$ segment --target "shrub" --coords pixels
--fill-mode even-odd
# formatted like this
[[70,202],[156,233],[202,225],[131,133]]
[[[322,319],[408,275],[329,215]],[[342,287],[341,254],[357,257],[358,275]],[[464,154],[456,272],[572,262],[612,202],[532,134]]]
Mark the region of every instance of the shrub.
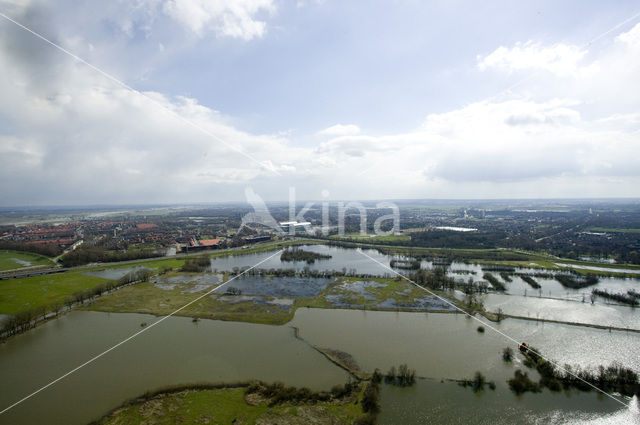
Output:
[[528,377],[528,374],[519,370],[516,370],[513,378],[508,380],[508,384],[511,390],[515,393],[519,395],[524,393],[528,391],[535,392],[541,392],[539,385]]
[[504,362],[512,362],[514,353],[513,349],[509,348],[511,347],[507,347],[503,349],[502,357]]

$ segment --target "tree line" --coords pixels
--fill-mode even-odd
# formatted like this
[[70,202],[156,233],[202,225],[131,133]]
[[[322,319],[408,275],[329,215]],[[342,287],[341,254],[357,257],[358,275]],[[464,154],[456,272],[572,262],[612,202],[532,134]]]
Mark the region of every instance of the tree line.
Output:
[[140,270],[134,271],[127,274],[117,280],[110,280],[100,284],[90,289],[85,289],[74,293],[69,296],[63,301],[57,301],[47,305],[21,311],[5,319],[0,326],[0,335],[3,339],[26,331],[36,326],[38,322],[45,320],[48,316],[53,316],[57,317],[60,312],[64,310],[69,310],[75,306],[83,304],[120,287],[131,284],[148,281],[153,274],[151,270],[145,268]]
[[103,247],[92,246],[82,247],[82,246],[64,255],[61,259],[62,264],[66,267],[72,267],[91,263],[104,262],[116,262],[142,259],[158,257],[162,257],[166,254],[161,250],[150,248],[122,251],[116,251],[108,250]]
[[308,264],[313,264],[316,260],[329,259],[333,257],[330,255],[322,254],[314,252],[301,249],[297,249],[287,249],[283,251],[280,257],[280,261],[304,261]]
[[507,382],[511,390],[518,394],[530,391],[538,392],[545,387],[552,391],[574,388],[583,391],[590,391],[595,387],[607,392],[616,392],[627,396],[640,395],[640,380],[638,374],[631,369],[615,363],[606,367],[602,365],[594,369],[582,368],[565,365],[561,371],[556,365],[542,357],[537,349],[531,347],[520,350],[525,357],[524,365],[529,368],[533,368],[542,376],[538,383],[529,378],[527,373],[517,369],[513,377]]

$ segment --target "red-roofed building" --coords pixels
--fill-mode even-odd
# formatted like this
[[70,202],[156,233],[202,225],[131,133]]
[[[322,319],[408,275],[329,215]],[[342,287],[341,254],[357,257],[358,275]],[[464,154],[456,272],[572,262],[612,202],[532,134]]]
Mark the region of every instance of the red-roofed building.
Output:
[[182,248],[182,252],[183,251],[187,252],[193,250],[200,250],[214,248],[219,248],[223,240],[219,238],[209,239],[202,239],[198,240],[193,237],[189,239],[189,245]]
[[222,239],[217,238],[215,239],[203,239],[199,240],[199,244],[202,246],[209,247],[217,247],[222,241]]

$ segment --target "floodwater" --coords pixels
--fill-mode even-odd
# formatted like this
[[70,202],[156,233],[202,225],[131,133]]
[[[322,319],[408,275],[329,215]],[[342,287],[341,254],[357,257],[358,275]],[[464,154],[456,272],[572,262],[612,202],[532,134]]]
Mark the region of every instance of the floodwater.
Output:
[[[320,354],[293,336],[293,330],[287,326],[273,326],[205,320],[195,323],[189,318],[171,317],[28,400],[0,416],[0,424],[53,424],[84,425],[125,401],[148,390],[168,385],[201,382],[231,382],[258,379],[269,381],[280,380],[290,385],[307,386],[313,389],[325,389],[347,381],[346,373],[329,362]],[[159,319],[148,315],[74,311],[0,345],[0,405],[2,409],[34,391],[141,329],[141,322],[150,324]]]
[[333,279],[323,278],[315,278],[299,276],[288,276],[274,277],[251,275],[242,275],[233,280],[229,285],[216,292],[225,292],[230,287],[234,287],[241,290],[243,294],[256,295],[262,295],[288,297],[314,297],[326,287]]
[[602,267],[583,265],[568,264],[562,263],[554,263],[557,265],[563,267],[568,267],[572,268],[590,270],[595,271],[612,272],[627,273],[640,274],[640,270],[636,269],[620,268]]
[[[593,289],[605,290],[614,293],[625,293],[631,290],[640,291],[640,279],[632,278],[600,277],[597,284],[589,287],[577,289],[566,288],[553,278],[534,276],[535,281],[541,285],[541,289],[534,289],[518,276],[511,275],[511,282],[504,282],[498,271],[490,273],[505,283],[506,289],[505,294],[491,294],[484,298],[487,311],[494,311],[501,307],[505,313],[526,317],[604,325],[625,328],[640,329],[640,309],[618,304],[600,297],[596,297],[592,306],[590,296]],[[312,270],[344,270],[380,276],[393,274],[388,269],[393,258],[404,258],[382,254],[375,250],[368,250],[321,245],[304,245],[302,249],[333,256],[331,259],[319,260],[308,266],[306,262],[282,262],[278,255],[264,262],[259,268],[293,268],[301,272],[306,266]],[[212,269],[227,271],[237,268],[249,267],[272,255],[275,251],[254,254],[233,256],[212,259]],[[482,280],[484,272],[481,265],[455,262],[447,268],[449,276],[466,282],[470,278],[474,281]],[[534,274],[549,272],[544,270],[527,268],[518,268],[516,272]],[[421,261],[421,267],[427,269],[434,268],[432,261]],[[341,304],[330,299],[335,306],[349,307],[348,303]],[[376,262],[366,257],[362,253],[372,257]],[[550,300],[544,298],[556,298],[561,300]]]
[[[407,258],[382,254],[373,249],[347,248],[323,245],[302,245],[301,249],[332,256],[330,259],[318,260],[309,265],[305,261],[287,262],[280,261],[280,256],[275,256],[260,265],[261,269],[277,268],[303,270],[307,267],[311,270],[324,271],[337,270],[355,271],[360,274],[367,274],[380,276],[387,275],[394,275],[388,268],[392,259],[397,258]],[[519,277],[511,275],[512,282],[505,282],[507,293],[517,295],[532,295],[579,300],[584,296],[588,297],[593,289],[607,290],[611,292],[625,292],[629,290],[635,290],[640,291],[640,279],[630,278],[600,277],[597,284],[589,287],[578,289],[565,288],[559,282],[552,278],[533,277],[542,286],[541,290],[534,289]],[[235,268],[244,268],[252,266],[274,254],[275,250],[261,253],[213,258],[211,264],[212,270],[231,271]],[[452,277],[466,282],[470,278],[475,281],[481,280],[485,272],[480,265],[457,262],[453,262],[448,268],[448,275]],[[541,269],[517,268],[516,272],[533,274],[547,272]],[[430,261],[421,261],[421,267],[427,269],[433,268],[434,264]],[[498,279],[502,280],[499,272],[492,272]],[[368,259],[363,253],[375,260]]]
[[[451,314],[299,308],[291,324],[275,326],[205,320],[193,324],[190,318],[171,317],[0,416],[0,424],[85,424],[130,398],[160,386],[198,382],[227,382],[256,379],[324,390],[347,380],[347,374],[311,348],[309,344],[349,352],[366,372],[407,363],[422,378],[413,388],[382,387],[380,424],[462,423],[481,424],[509,423],[606,424],[640,423],[637,407],[628,408],[595,393],[526,394],[516,398],[505,384],[517,368],[524,368],[519,357],[510,365],[501,360],[502,349],[525,341],[559,364],[595,367],[616,362],[640,372],[640,336],[631,333],[532,321],[508,319],[499,324],[477,321],[460,314]],[[140,330],[142,322],[153,324],[158,318],[147,315],[73,311],[0,345],[0,410]],[[608,304],[599,298],[594,304],[580,301],[593,287],[577,290],[565,289],[556,280],[534,277],[543,288],[536,292],[521,279],[513,276],[505,294],[483,295],[486,308],[520,316],[640,329],[639,308]],[[314,245],[303,248],[333,257],[307,266],[306,262],[281,262],[277,255],[260,267],[351,271],[382,276],[389,270],[352,249]],[[233,283],[243,285],[243,296],[265,297],[264,292],[272,289],[281,297],[280,282],[299,291],[289,296],[310,296],[325,287],[329,279],[284,281],[276,277],[267,285],[262,278],[248,276]],[[270,252],[212,259],[212,270],[230,271],[237,267],[248,267],[274,254]],[[445,380],[470,378],[479,370],[498,387],[478,394]],[[640,287],[639,279],[602,278],[596,287],[618,293]],[[458,278],[480,280],[484,271],[476,264],[452,263],[449,275]],[[210,273],[206,279],[191,274],[188,279],[206,288],[220,281],[220,274]],[[117,279],[134,268],[105,269],[100,276]],[[370,249],[362,251],[388,267],[392,257]],[[365,279],[349,286],[356,296],[375,283]],[[156,285],[173,285],[183,282],[180,277],[156,280]],[[296,326],[303,341],[296,338],[290,326]],[[289,307],[290,297],[275,301]],[[487,329],[483,334],[476,331],[480,323]],[[423,260],[425,269],[434,265]]]
[[[505,314],[526,317],[534,319],[542,319],[607,326],[640,330],[640,312],[638,307],[633,307],[620,305],[594,304],[587,302],[570,301],[553,299],[496,294],[490,294],[483,297],[485,311],[496,312],[500,307]],[[640,339],[640,335],[635,336]]]
[[[640,420],[635,400],[631,408],[624,407],[607,397],[593,393],[564,392],[555,394],[546,390],[539,394],[528,394],[518,397],[511,393],[506,383],[516,369],[525,369],[518,355],[512,364],[503,363],[500,353],[505,346],[517,347],[507,336],[517,341],[525,341],[559,364],[568,364],[591,368],[617,361],[640,372],[640,360],[636,353],[640,346],[640,339],[633,334],[556,324],[544,324],[519,320],[506,320],[499,324],[485,324],[486,330],[483,334],[477,332],[478,321],[454,314],[389,312],[345,310],[331,311],[304,308],[297,312],[292,324],[300,328],[300,336],[313,344],[349,352],[365,371],[380,368],[383,372],[404,362],[417,371],[417,375],[430,378],[420,380],[412,389],[382,385],[380,424],[538,424],[638,424]],[[445,380],[471,378],[476,371],[480,371],[497,385],[496,391],[486,390],[477,394]],[[497,328],[504,336],[490,329],[489,325]],[[529,376],[537,377],[536,371],[529,371]]]
[[94,276],[112,280],[117,280],[121,278],[130,273],[145,269],[147,267],[141,266],[134,266],[132,267],[118,267],[108,268],[97,270],[93,270],[84,272],[85,275]]
[[415,387],[403,388],[383,385],[381,391],[381,412],[377,420],[380,425],[466,424],[488,425],[503,424],[546,425],[558,424],[567,425],[615,425],[638,424],[639,418],[637,400],[630,402],[630,407],[625,407],[607,398],[593,393],[581,395],[545,392],[538,394],[525,394],[518,400],[508,389],[499,387],[494,391],[486,390],[478,393],[462,388],[455,383],[430,380],[420,380]]
[[[304,261],[281,261],[279,254],[261,264],[260,269],[280,268],[301,271],[307,267],[311,270],[326,271],[354,270],[358,273],[376,275],[392,274],[389,270],[362,254],[362,252],[389,267],[392,257],[381,254],[376,250],[355,248],[345,248],[322,245],[304,245],[299,248],[309,251],[333,256],[329,259],[320,259],[309,265]],[[232,271],[235,267],[240,268],[251,267],[274,254],[274,251],[215,258],[211,260],[211,269],[221,271]]]
[[[624,423],[630,414],[610,399],[592,393],[528,394],[518,398],[507,389],[506,381],[521,364],[518,358],[512,365],[501,361],[502,348],[516,344],[488,328],[484,334],[477,333],[478,322],[458,314],[387,312],[344,310],[299,309],[291,325],[298,326],[301,340],[296,338],[290,326],[273,326],[205,320],[193,324],[189,318],[171,317],[0,416],[0,424],[38,424],[45,423],[85,424],[129,398],[165,385],[203,381],[216,382],[260,379],[325,390],[348,379],[346,374],[307,344],[347,351],[365,370],[382,369],[406,363],[423,377],[415,387],[400,389],[383,385],[381,424],[456,423],[537,423],[575,423],[576,418],[591,423],[616,415],[617,423]],[[153,323],[157,318],[146,315],[74,311],[0,345],[0,407],[4,408],[140,329],[140,322]],[[620,332],[505,319],[497,328],[517,341],[526,341],[557,362],[593,367],[617,361],[640,371],[640,338]],[[496,390],[477,394],[446,381],[441,383],[441,378],[470,378],[478,369],[497,384]]]

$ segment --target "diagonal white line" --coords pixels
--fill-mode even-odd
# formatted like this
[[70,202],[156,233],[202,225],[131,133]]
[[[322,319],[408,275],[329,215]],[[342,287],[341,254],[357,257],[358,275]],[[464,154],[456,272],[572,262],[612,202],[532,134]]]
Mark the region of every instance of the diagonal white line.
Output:
[[260,161],[255,157],[236,146],[227,142],[188,118],[186,118],[155,99],[142,92],[132,87],[110,74],[85,60],[52,41],[35,31],[18,22],[1,12],[0,16],[40,39],[90,68],[120,86],[135,93],[163,109],[164,111],[177,118],[188,125],[239,153],[247,158],[277,175],[281,175],[270,161]]
[[[381,266],[401,277],[413,285],[446,303],[462,313],[494,331],[509,340],[520,346],[520,341],[519,341],[499,330],[498,329],[463,310],[447,299],[440,296],[426,288],[416,283],[407,277],[363,252],[362,250],[358,250],[362,255],[377,263]],[[545,357],[539,353],[533,350],[530,350],[539,356],[555,366],[560,370],[579,380],[594,389],[626,407],[628,407],[627,404],[605,391],[590,383],[564,368],[555,362]]]
[[179,308],[173,312],[161,318],[150,325],[137,332],[99,354],[95,356],[49,383],[0,411],[0,415],[25,401],[77,371],[87,365],[102,357],[108,353],[145,332],[199,300],[209,295],[227,284],[237,278],[282,252],[282,249],[264,259],[223,283]]

